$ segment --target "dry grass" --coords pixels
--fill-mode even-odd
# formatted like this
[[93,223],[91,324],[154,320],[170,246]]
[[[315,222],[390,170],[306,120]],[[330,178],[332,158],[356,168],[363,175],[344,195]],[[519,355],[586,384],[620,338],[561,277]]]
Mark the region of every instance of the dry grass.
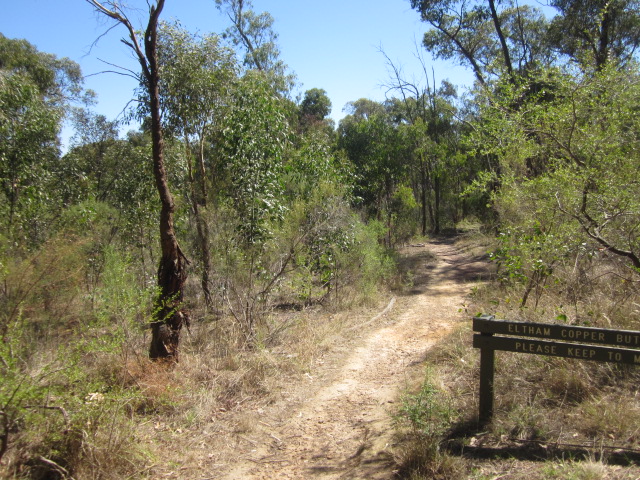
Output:
[[[344,304],[355,305],[367,315],[366,303],[372,299],[356,291],[357,285],[340,285],[341,307],[333,307],[333,298],[327,298],[327,307],[317,304],[306,307],[290,298],[282,298],[283,308],[274,308],[275,297],[260,314],[251,343],[235,318],[226,311],[208,312],[193,294],[191,330],[183,330],[180,363],[171,365],[148,361],[145,322],[150,316],[152,293],[141,291],[125,254],[114,248],[102,256],[93,239],[78,240],[68,237],[52,241],[48,248],[28,259],[14,261],[4,273],[5,288],[0,299],[4,313],[0,327],[10,329],[11,344],[5,352],[0,344],[3,380],[0,390],[1,409],[11,407],[16,414],[9,431],[0,427],[0,435],[9,437],[9,448],[0,465],[0,478],[72,478],[81,479],[154,478],[168,474],[184,478],[193,478],[185,466],[196,470],[220,459],[206,450],[235,451],[226,442],[239,441],[253,430],[261,409],[292,395],[289,389],[292,379],[301,379],[330,351],[346,340],[340,335],[347,323],[356,322]],[[199,290],[195,276],[188,287],[192,293]],[[19,392],[19,402],[11,397],[14,386]],[[10,384],[4,368],[11,368]]]
[[223,464],[233,464],[239,446],[254,448],[251,439],[262,417],[261,412],[275,404],[292,404],[303,399],[303,392],[295,391],[295,384],[306,384],[306,375],[328,356],[344,354],[341,345],[347,341],[341,333],[345,326],[371,315],[367,309],[348,312],[337,312],[315,307],[307,309],[274,313],[265,325],[264,343],[247,348],[230,335],[235,325],[232,318],[221,318],[216,321],[194,322],[189,333],[185,332],[182,342],[180,362],[172,368],[160,367],[149,362],[129,367],[129,373],[136,379],[134,383],[140,390],[144,407],[134,416],[138,426],[138,441],[144,448],[148,468],[139,478],[157,478],[164,476],[179,478],[195,478]]

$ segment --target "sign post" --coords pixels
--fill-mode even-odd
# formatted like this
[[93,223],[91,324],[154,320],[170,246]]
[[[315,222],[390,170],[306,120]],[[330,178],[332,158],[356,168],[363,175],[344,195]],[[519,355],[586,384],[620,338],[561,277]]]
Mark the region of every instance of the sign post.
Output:
[[[481,348],[480,355],[481,355],[480,366],[480,380],[479,403],[479,420],[481,425],[485,425],[489,423],[493,415],[494,403],[494,373],[495,351],[492,347]],[[491,333],[487,334],[483,332],[482,336],[494,336]]]
[[480,379],[479,418],[480,424],[485,425],[491,421],[494,408],[494,371],[495,351],[498,350],[606,362],[640,365],[640,331],[616,330],[537,323],[514,322],[496,319],[490,314],[473,318],[473,331],[477,332],[473,338],[473,346],[480,349]]

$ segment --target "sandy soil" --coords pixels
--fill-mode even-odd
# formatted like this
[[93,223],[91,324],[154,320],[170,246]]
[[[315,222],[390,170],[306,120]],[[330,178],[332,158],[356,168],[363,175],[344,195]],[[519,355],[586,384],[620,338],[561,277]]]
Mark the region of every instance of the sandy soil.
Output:
[[259,409],[246,419],[253,424],[247,433],[237,433],[226,445],[232,452],[225,462],[214,467],[209,478],[238,479],[386,479],[394,477],[393,446],[393,414],[398,409],[398,397],[410,380],[421,374],[421,363],[426,352],[459,322],[469,321],[468,314],[460,311],[473,282],[487,273],[485,262],[456,249],[451,242],[444,240],[404,248],[403,260],[414,274],[413,286],[407,294],[391,298],[385,309],[367,321],[350,328],[355,334],[349,344],[347,354],[320,364],[313,372],[302,377],[302,383],[291,384],[290,401]]

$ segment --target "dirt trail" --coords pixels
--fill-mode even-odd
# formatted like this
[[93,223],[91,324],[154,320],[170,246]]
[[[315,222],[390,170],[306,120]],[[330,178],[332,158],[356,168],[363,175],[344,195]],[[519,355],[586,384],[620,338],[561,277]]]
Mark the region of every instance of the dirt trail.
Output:
[[[414,275],[413,287],[407,295],[392,299],[380,318],[361,326],[363,334],[356,337],[345,362],[340,365],[328,363],[306,379],[308,396],[298,406],[264,411],[253,431],[239,442],[237,459],[231,471],[219,472],[216,478],[235,479],[385,479],[393,477],[393,464],[391,460],[392,432],[392,414],[397,408],[398,394],[406,384],[412,370],[419,369],[426,351],[459,322],[468,320],[467,315],[458,311],[471,287],[469,283],[486,273],[486,266],[481,260],[459,251],[449,241],[435,241],[424,245],[408,247],[404,253]],[[429,252],[437,256],[435,261]]]

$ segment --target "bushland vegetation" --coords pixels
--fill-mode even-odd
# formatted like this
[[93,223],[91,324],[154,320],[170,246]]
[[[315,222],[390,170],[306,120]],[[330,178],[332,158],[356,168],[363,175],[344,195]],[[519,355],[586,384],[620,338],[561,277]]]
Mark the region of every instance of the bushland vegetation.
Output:
[[[640,200],[638,178],[640,78],[634,53],[639,40],[639,11],[634,2],[552,2],[555,17],[512,2],[410,2],[428,26],[423,45],[436,56],[461,62],[474,71],[477,82],[464,97],[449,82],[410,81],[390,62],[389,88],[396,95],[383,102],[355,98],[337,127],[328,117],[331,105],[325,91],[316,87],[294,101],[294,77],[280,58],[271,16],[253,12],[250,2],[216,1],[232,22],[225,35],[196,35],[175,24],[156,23],[156,61],[161,124],[152,112],[149,77],[140,73],[139,108],[129,114],[140,121],[140,129],[120,136],[118,122],[94,113],[77,64],[37,50],[25,40],[0,38],[0,474],[20,478],[145,478],[148,465],[161,461],[161,448],[143,427],[150,424],[196,425],[220,409],[232,409],[252,398],[269,399],[276,376],[309,369],[319,351],[346,325],[342,311],[375,302],[381,289],[402,285],[392,249],[417,237],[465,231],[464,241],[483,245],[498,268],[492,284],[478,287],[460,315],[490,313],[507,318],[640,330]],[[546,358],[499,355],[497,417],[485,432],[474,431],[477,360],[467,326],[429,354],[426,378],[408,394],[398,415],[401,471],[409,478],[484,478],[503,467],[464,460],[456,453],[466,446],[497,443],[568,444],[592,455],[590,464],[565,460],[525,467],[522,475],[561,478],[625,477],[628,466],[614,472],[605,465],[616,451],[638,454],[640,408],[637,367],[589,364]],[[173,196],[173,228],[188,275],[179,291],[167,296],[157,270],[165,252],[158,234],[158,191],[153,178],[158,129],[162,132],[164,179]],[[174,328],[177,314],[188,334],[175,337],[168,361],[149,360],[150,328]],[[76,133],[67,152],[59,148],[62,120],[72,119]],[[102,5],[126,17],[115,1]],[[149,13],[161,14],[161,1]]]
[[[473,128],[466,137],[467,145],[486,162],[466,193],[488,195],[494,216],[480,237],[497,269],[494,282],[475,288],[470,304],[463,307],[466,315],[489,313],[506,319],[637,330],[640,326],[638,303],[638,208],[636,172],[634,111],[638,78],[632,45],[619,49],[615,45],[636,28],[638,11],[631,3],[551,2],[559,14],[549,21],[534,10],[513,4],[501,11],[494,2],[463,3],[431,2],[411,2],[431,27],[424,39],[425,46],[441,57],[455,57],[475,70],[478,85],[471,114]],[[429,354],[426,378],[408,395],[399,415],[399,428],[414,440],[403,459],[407,474],[415,478],[489,478],[501,471],[511,478],[634,478],[637,474],[638,428],[638,367],[499,353],[496,375],[497,412],[490,426],[480,429],[476,421],[478,356],[471,347],[471,327],[467,325]],[[493,461],[485,463],[459,453],[467,451],[494,451]],[[469,50],[471,36],[485,49]],[[587,11],[598,12],[597,21],[587,20]],[[499,452],[509,451],[510,460],[498,460]],[[585,27],[575,39],[577,20]],[[494,51],[491,63],[485,55]],[[548,463],[529,461],[547,459]]]

